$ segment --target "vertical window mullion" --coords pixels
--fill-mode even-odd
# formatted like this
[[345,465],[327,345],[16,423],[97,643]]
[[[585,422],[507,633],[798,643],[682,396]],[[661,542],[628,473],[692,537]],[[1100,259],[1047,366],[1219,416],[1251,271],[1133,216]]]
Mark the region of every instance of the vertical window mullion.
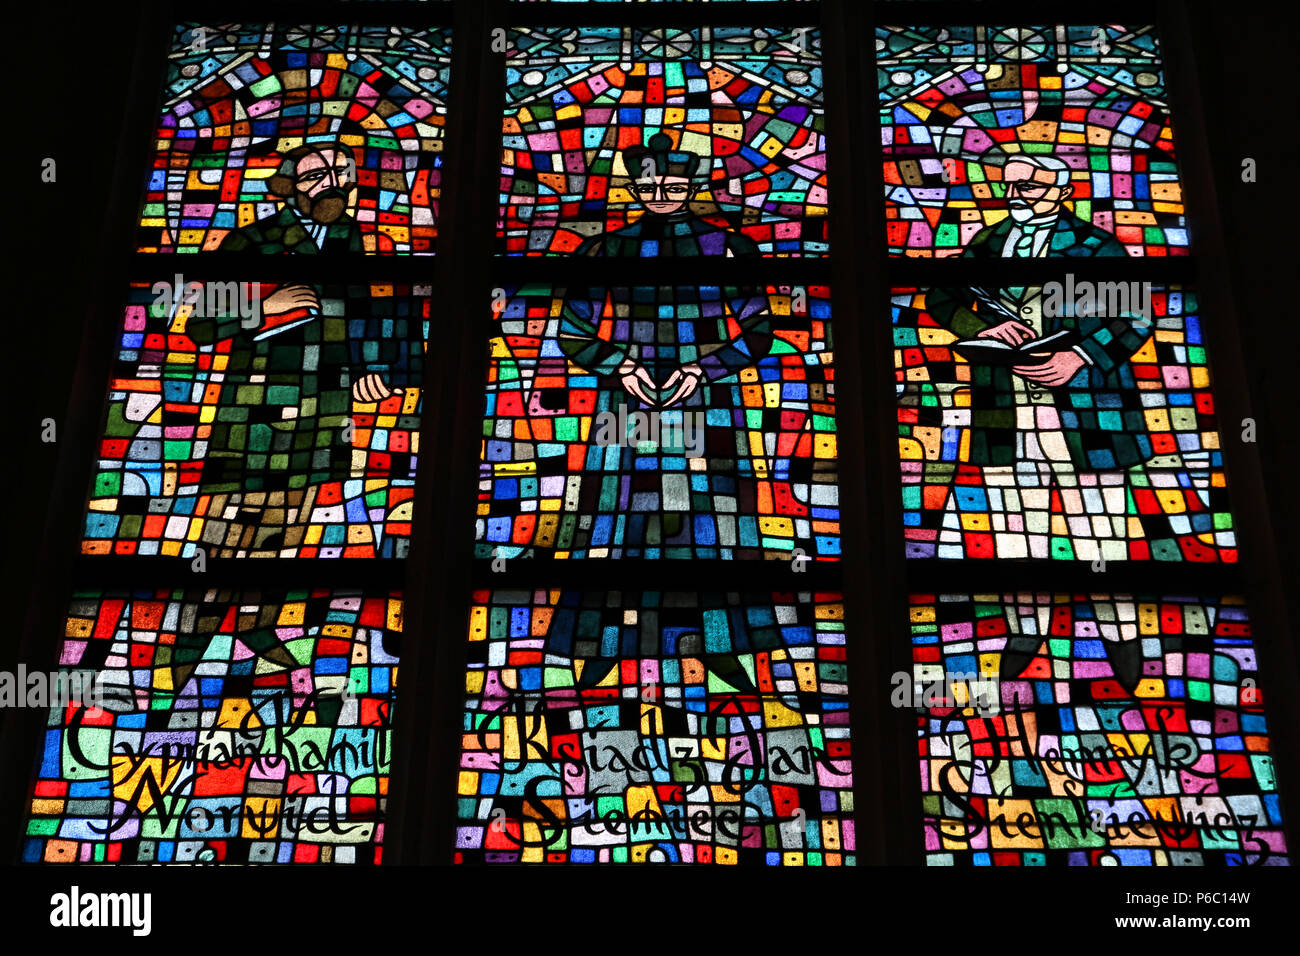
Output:
[[[440,209],[437,302],[440,311],[431,323],[430,342],[440,352],[438,394],[425,410],[417,488],[417,515],[408,565],[407,646],[417,648],[400,683],[406,694],[397,717],[394,770],[404,767],[407,782],[393,794],[393,863],[447,863],[454,843],[456,765],[459,745],[471,569],[485,342],[480,331],[489,311],[496,198],[495,174],[500,152],[499,101],[503,74],[499,55],[491,51],[491,28],[504,23],[503,3],[454,2],[452,60],[442,204]],[[436,420],[438,445],[425,441],[423,430]]]

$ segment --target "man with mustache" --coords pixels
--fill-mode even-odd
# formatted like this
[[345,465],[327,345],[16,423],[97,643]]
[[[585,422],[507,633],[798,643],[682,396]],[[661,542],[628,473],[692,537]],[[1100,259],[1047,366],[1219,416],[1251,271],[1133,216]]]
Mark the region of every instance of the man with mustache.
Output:
[[[1164,486],[1146,473],[1147,468],[1185,468],[1174,456],[1155,456],[1130,358],[1152,335],[1153,319],[1128,308],[1115,315],[1089,313],[1057,315],[1047,308],[1041,284],[989,289],[937,286],[926,293],[926,309],[938,324],[963,339],[989,338],[1016,347],[1063,330],[1075,333],[1074,344],[1052,347],[1017,364],[1004,365],[971,358],[968,464],[981,466],[992,497],[993,531],[999,558],[1127,559],[1127,540],[1144,536],[1153,550],[1178,552],[1168,522],[1150,514],[1142,516],[1143,530],[1135,535],[1126,508],[1125,478],[1147,488]],[[963,254],[968,258],[1124,256],[1125,248],[1109,234],[1074,215],[1063,204],[1072,192],[1069,169],[1060,159],[1029,154],[1007,160],[1004,170],[1010,216],[976,235]],[[939,546],[961,547],[960,525],[950,499]],[[955,463],[927,463],[928,480],[951,477]],[[1051,497],[1059,492],[1065,514],[1052,516]]]
[[[344,302],[342,316],[322,307],[325,287],[284,283],[260,301],[261,324],[246,328],[238,315],[193,315],[183,331],[200,348],[232,342],[207,447],[199,492],[209,499],[203,540],[215,556],[270,555],[300,546],[320,483],[354,478],[351,447],[344,430],[355,403],[373,405],[402,392],[419,360],[419,323],[403,323],[404,334],[379,336],[384,324],[365,285],[337,286],[332,292]],[[285,153],[267,191],[285,203],[279,212],[228,233],[219,251],[268,254],[333,252],[359,254],[365,251],[359,225],[350,212],[356,201],[356,161],[350,148],[338,141],[301,145]]]
[[285,204],[276,215],[257,220],[229,233],[219,247],[220,251],[272,253],[364,252],[363,239],[357,221],[348,212],[355,202],[357,177],[355,160],[350,149],[341,142],[327,144],[304,144],[285,154],[276,172],[268,182],[268,194]]
[[974,258],[1127,256],[1125,248],[1114,236],[1075,215],[1063,204],[1073,193],[1068,165],[1055,157],[1027,154],[1005,161],[1002,178],[1007,188],[1009,217],[983,230],[974,237],[963,254]]
[[[1128,514],[1128,488],[1176,487],[1189,466],[1181,454],[1155,455],[1143,412],[1144,403],[1129,359],[1153,335],[1152,317],[1127,310],[1111,316],[1067,308],[1065,317],[1044,309],[1043,286],[1028,285],[990,289],[933,287],[926,293],[926,309],[938,324],[964,339],[992,338],[1016,347],[1067,328],[1077,334],[1077,344],[1046,350],[1024,364],[998,365],[971,359],[968,464],[982,466],[997,558],[1060,558],[1095,561],[1128,559],[1130,539],[1141,538],[1153,560],[1179,557],[1175,536],[1192,532],[1187,515]],[[1058,158],[1029,154],[1005,161],[1003,180],[1007,185],[1009,217],[977,234],[963,253],[969,258],[1126,256],[1124,245],[1064,207],[1071,192],[1069,167]],[[1136,633],[1119,633],[1114,602],[1097,600],[1093,606],[1108,659],[1118,685],[1131,694],[1141,679],[1142,651]],[[1001,681],[1016,680],[1045,646],[1044,630],[1023,631],[1009,609],[1010,637],[1001,660]],[[961,517],[950,492],[939,537],[940,548],[959,553],[963,543]],[[926,462],[926,481],[951,481],[958,465],[948,462]],[[1187,488],[1188,506],[1208,509],[1208,474],[1204,489]],[[1052,496],[1059,496],[1061,513],[1053,514]]]

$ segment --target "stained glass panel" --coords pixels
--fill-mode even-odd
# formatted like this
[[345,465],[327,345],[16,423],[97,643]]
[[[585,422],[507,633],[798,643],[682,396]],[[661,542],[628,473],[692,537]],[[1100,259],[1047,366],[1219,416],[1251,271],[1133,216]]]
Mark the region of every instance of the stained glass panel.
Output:
[[997,595],[913,595],[911,611],[914,673],[895,686],[895,703],[916,704],[927,860],[931,865],[1020,866],[1175,866],[1286,865],[1288,861],[1264,708],[1268,681],[1257,658],[1248,615],[1241,599],[1024,593]]
[[458,862],[681,863],[835,866],[855,863],[844,619],[839,594],[604,593],[498,591],[475,593],[469,628],[470,655],[459,781]]
[[825,142],[819,33],[814,28],[713,28],[556,27],[511,30],[507,50],[499,251],[511,255],[714,255],[819,256],[827,253]]
[[140,223],[139,251],[192,253],[202,251],[313,253],[319,251],[424,254],[433,252],[441,177],[441,152],[450,56],[448,30],[369,26],[353,27],[268,24],[205,26],[191,23],[178,25],[170,57],[154,158]]
[[836,559],[840,552],[834,389],[828,295],[825,287],[658,287],[570,289],[535,284],[506,290],[491,351],[479,493],[478,548],[479,557],[646,558],[780,558]]
[[312,589],[272,597],[224,590],[77,594],[70,609],[60,659],[62,667],[94,670],[100,683],[101,707],[70,704],[51,710],[31,805],[22,859],[30,862],[185,863],[379,863],[390,765],[392,713],[402,617],[401,596]]
[[155,283],[136,283],[130,287],[87,515],[82,553],[193,557],[201,547],[210,557],[404,557],[409,537],[418,444],[421,382],[430,306],[428,287],[376,282],[363,285],[188,281],[180,275]]
[[1158,43],[1153,26],[1036,25],[1032,26],[878,26],[876,44],[879,80],[888,247],[891,254],[913,256],[1164,256],[1188,254],[1188,232]]
[[[892,299],[906,546],[909,557],[1235,562],[1238,554],[1196,295],[1186,288],[1138,283],[1095,283],[1068,281],[1008,289],[965,288],[894,289]],[[1021,349],[989,335],[993,328],[1013,321],[1031,326],[1038,336]],[[1070,363],[1054,379],[1041,357]],[[1058,333],[1072,338],[1034,346]]]

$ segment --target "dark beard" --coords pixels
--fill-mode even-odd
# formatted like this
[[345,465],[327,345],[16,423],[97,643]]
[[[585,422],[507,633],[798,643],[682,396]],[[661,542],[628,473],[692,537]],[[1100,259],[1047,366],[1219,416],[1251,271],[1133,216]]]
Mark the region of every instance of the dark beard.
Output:
[[297,204],[300,211],[306,216],[315,222],[328,225],[337,222],[344,216],[347,206],[347,199],[342,190],[327,190],[314,198],[306,197],[300,193],[297,197]]

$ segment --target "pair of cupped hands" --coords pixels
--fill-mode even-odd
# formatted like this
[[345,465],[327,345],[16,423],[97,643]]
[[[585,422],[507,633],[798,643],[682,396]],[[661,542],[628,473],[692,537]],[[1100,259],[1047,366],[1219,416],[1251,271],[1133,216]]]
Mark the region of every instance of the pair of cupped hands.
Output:
[[[704,371],[698,363],[688,363],[673,371],[662,385],[656,382],[646,367],[627,357],[620,365],[617,373],[624,390],[648,405],[667,407],[689,398],[697,389],[704,378]],[[661,391],[668,393],[659,398]]]

